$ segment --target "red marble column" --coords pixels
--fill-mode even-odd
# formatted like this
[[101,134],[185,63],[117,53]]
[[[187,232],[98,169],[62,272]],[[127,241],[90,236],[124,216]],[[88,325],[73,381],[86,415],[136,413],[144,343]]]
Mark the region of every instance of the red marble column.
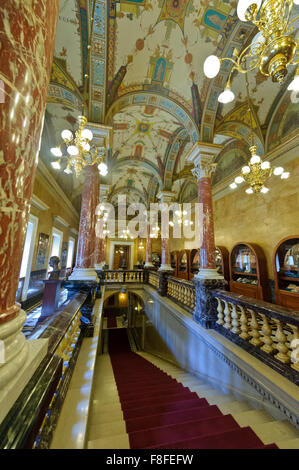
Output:
[[[20,268],[36,169],[40,145],[52,60],[59,6],[59,0],[41,0],[37,2],[2,0],[0,4],[0,79],[4,85],[4,101],[0,105],[0,276],[0,327],[10,321],[15,322],[16,330],[11,325],[10,329],[11,335],[16,331],[19,337],[19,347],[22,340],[19,334],[23,320],[21,320],[20,306],[14,302],[18,285]],[[15,354],[8,354],[10,361],[21,350],[16,343]],[[19,368],[23,364],[18,360]],[[0,371],[0,389],[2,384]],[[0,339],[3,337],[0,330]],[[8,373],[5,380],[9,379]]]
[[200,249],[200,263],[201,268],[206,269],[216,269],[215,256],[214,222],[213,217],[212,193],[211,190],[211,181],[210,177],[201,177],[198,182],[198,201],[202,206],[203,213],[202,242]]
[[72,280],[89,279],[97,276],[94,270],[96,243],[96,235],[95,231],[96,223],[96,208],[98,204],[100,179],[97,165],[94,165],[85,167],[85,181],[82,196],[81,210],[76,261],[76,266],[72,274],[69,279]]

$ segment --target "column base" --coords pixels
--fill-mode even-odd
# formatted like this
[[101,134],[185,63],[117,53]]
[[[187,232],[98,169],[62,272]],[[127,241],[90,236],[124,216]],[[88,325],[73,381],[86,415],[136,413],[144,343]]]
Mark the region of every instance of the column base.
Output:
[[75,268],[71,275],[69,276],[68,280],[83,280],[94,281],[98,282],[98,277],[96,272],[94,268]]
[[149,262],[146,262],[144,266],[144,268],[154,268],[154,267],[153,263]]
[[174,271],[174,269],[170,266],[172,265],[166,264],[161,264],[160,269],[159,267],[158,271],[166,271],[170,272],[170,273]]
[[104,270],[104,267],[106,263],[105,262],[104,260],[102,263],[96,264],[94,266],[95,270]]
[[15,364],[15,371],[13,380],[6,384],[4,388],[0,390],[0,424],[4,419],[28,383],[41,362],[47,354],[48,346],[48,339],[39,339],[37,340],[31,340],[27,342],[28,348],[28,353],[24,364],[20,370],[17,364]]
[[217,269],[210,269],[200,268],[199,272],[194,276],[194,279],[201,279],[199,280],[208,279],[212,279],[221,280],[225,278],[220,274],[219,273]]

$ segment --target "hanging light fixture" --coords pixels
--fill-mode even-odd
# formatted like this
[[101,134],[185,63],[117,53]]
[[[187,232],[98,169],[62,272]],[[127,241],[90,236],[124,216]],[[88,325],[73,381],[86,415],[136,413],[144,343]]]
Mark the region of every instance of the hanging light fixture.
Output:
[[98,164],[99,173],[105,177],[108,173],[108,169],[105,162],[106,158],[106,150],[105,145],[106,139],[102,137],[103,146],[90,145],[93,139],[93,134],[91,130],[86,127],[88,120],[85,116],[86,103],[88,102],[88,83],[90,64],[90,54],[93,35],[95,16],[95,11],[96,1],[93,0],[90,31],[88,48],[87,67],[85,76],[83,96],[82,115],[78,116],[77,120],[78,124],[78,128],[74,135],[69,129],[63,130],[61,134],[63,141],[59,146],[51,149],[51,152],[58,160],[52,162],[51,164],[54,169],[61,170],[61,160],[64,159],[68,162],[64,171],[67,174],[75,173],[78,177],[84,167]]
[[[235,49],[232,57],[220,58],[214,55],[208,57],[204,64],[204,73],[208,78],[212,78],[216,77],[220,70],[223,61],[228,61],[232,62],[232,69],[229,78],[229,83],[232,72],[235,70],[244,74],[258,68],[263,75],[271,77],[273,82],[282,82],[287,74],[289,65],[298,65],[299,62],[298,55],[299,44],[296,38],[297,32],[294,28],[294,22],[299,19],[299,16],[291,20],[291,16],[293,5],[299,5],[299,0],[239,0],[237,9],[237,13],[240,20],[244,22],[249,21],[257,27],[259,32],[255,37],[252,43],[241,52]],[[288,89],[294,91],[299,91],[299,68],[297,67],[296,75]],[[232,101],[232,94],[229,95],[230,87],[224,91],[224,99],[230,97],[230,101],[220,101],[223,102],[228,102]]]
[[260,192],[265,194],[270,190],[265,185],[266,182],[272,175],[279,176],[283,179],[287,179],[289,176],[289,172],[287,172],[281,167],[272,168],[269,161],[262,161],[261,157],[257,153],[257,146],[253,144],[253,117],[249,99],[248,81],[246,76],[246,84],[248,104],[248,111],[250,115],[252,133],[251,134],[251,145],[249,148],[251,155],[248,165],[242,167],[241,174],[235,178],[234,182],[230,184],[230,189],[236,189],[239,184],[246,182],[249,186],[246,190],[246,194],[260,193]]
[[78,129],[75,133],[75,135],[69,130],[62,131],[61,136],[64,142],[59,146],[51,149],[51,153],[59,160],[52,162],[53,168],[58,170],[61,169],[61,159],[67,159],[67,165],[65,169],[65,173],[70,174],[74,172],[77,177],[79,175],[85,166],[98,164],[99,171],[102,176],[106,176],[108,172],[106,163],[103,161],[106,157],[106,150],[104,146],[102,147],[91,146],[91,142],[93,138],[93,134],[89,129],[85,128],[87,122],[87,118],[83,116],[78,116]]

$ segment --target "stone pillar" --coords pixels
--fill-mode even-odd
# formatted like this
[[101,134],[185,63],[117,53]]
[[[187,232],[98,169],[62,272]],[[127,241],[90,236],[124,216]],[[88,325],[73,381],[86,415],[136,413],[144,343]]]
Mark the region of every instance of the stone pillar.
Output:
[[96,235],[95,231],[96,221],[96,208],[98,203],[99,193],[99,172],[96,164],[85,168],[85,179],[82,197],[78,242],[77,249],[76,265],[74,270],[68,280],[78,280],[97,281],[97,275],[94,268],[95,260],[95,245]]
[[[2,0],[0,4],[0,76],[3,98],[0,103],[0,280],[0,339],[5,351],[4,363],[0,363],[0,389],[7,388],[10,381],[21,374],[28,355],[28,345],[21,331],[26,315],[15,302],[17,288],[32,194],[36,167],[37,166],[52,62],[56,28],[59,8],[59,0],[48,1],[42,0],[38,2]],[[20,387],[25,386],[25,377]]]
[[[161,261],[161,265],[158,271],[166,271],[172,274],[173,270],[171,266],[170,254],[169,235],[169,222],[168,217],[169,213],[168,208],[168,204],[170,204],[173,197],[174,193],[167,191],[161,191],[157,196],[161,203]],[[163,204],[165,206],[163,209]]]
[[217,165],[214,161],[215,157],[221,150],[223,146],[212,144],[202,143],[198,142],[193,147],[186,159],[194,163],[193,175],[198,179],[198,203],[202,205],[203,214],[201,231],[202,237],[201,244],[199,241],[200,255],[200,269],[194,278],[205,279],[215,279],[223,278],[217,272],[215,260],[215,244],[214,231],[213,208],[212,200],[211,177],[215,170]]
[[199,243],[200,253],[200,270],[194,277],[196,304],[194,312],[194,320],[201,324],[204,328],[214,328],[217,317],[217,302],[211,295],[211,290],[225,288],[226,282],[223,277],[218,272],[216,268],[215,257],[215,248],[214,227],[212,197],[211,181],[211,177],[216,168],[215,158],[223,147],[219,145],[198,142],[193,147],[187,157],[187,160],[194,163],[193,175],[198,179],[198,201],[202,206],[203,215],[202,222],[202,239]]
[[[105,236],[103,233],[103,227],[99,226],[99,230],[96,230],[95,249],[95,267],[97,272],[102,270],[106,263],[106,252]],[[107,200],[110,189],[110,185],[105,184],[101,184],[99,192],[100,195],[99,204],[103,203],[104,204]]]
[[149,269],[154,267],[153,263],[152,262],[152,247],[151,228],[150,223],[148,223],[147,226],[147,230],[146,249],[146,262],[144,266],[145,268]]

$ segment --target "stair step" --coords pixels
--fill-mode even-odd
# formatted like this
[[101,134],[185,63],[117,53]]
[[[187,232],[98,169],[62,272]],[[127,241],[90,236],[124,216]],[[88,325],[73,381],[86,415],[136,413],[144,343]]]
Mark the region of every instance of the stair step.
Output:
[[117,420],[119,421],[114,421],[109,423],[105,422],[107,423],[100,422],[92,424],[89,429],[89,440],[94,440],[99,438],[103,438],[112,436],[124,434],[127,432],[126,429],[126,424],[124,420]]
[[207,436],[212,436],[213,434],[235,429],[240,427],[230,414],[211,419],[194,421],[161,427],[153,428],[135,432],[129,433],[129,437],[131,448],[143,448],[156,445],[160,445],[162,443],[169,443],[184,439]]
[[186,392],[182,393],[170,396],[161,396],[158,398],[156,397],[152,399],[138,399],[125,403],[121,403],[122,409],[125,410],[132,409],[144,406],[152,406],[158,402],[159,403],[168,403],[180,401],[191,400],[196,399],[197,397],[196,393]]
[[126,434],[119,434],[121,435],[117,435],[88,441],[88,449],[130,449],[129,438],[130,437]]
[[217,390],[215,393],[211,393],[210,396],[205,397],[209,403],[210,405],[216,404],[217,406],[221,404],[227,404],[231,403],[235,401],[235,397],[229,394],[225,395],[219,395],[219,393]]
[[196,409],[200,407],[209,405],[205,399],[200,399],[196,398],[195,400],[185,400],[187,401],[182,400],[180,401],[161,404],[158,404],[154,406],[148,407],[142,407],[123,411],[123,415],[125,419],[131,419],[141,417],[151,416],[155,414],[170,412],[181,410]]
[[161,398],[165,396],[170,397],[174,395],[190,393],[190,391],[186,388],[184,388],[181,384],[179,387],[175,387],[169,386],[168,388],[164,388],[153,390],[149,392],[147,391],[143,391],[139,394],[136,394],[136,392],[132,392],[129,394],[124,394],[120,393],[122,403],[128,403],[132,401],[136,402],[136,395],[140,397],[144,400],[149,399],[153,399],[155,398],[159,400],[161,396]]
[[156,394],[160,392],[162,393],[168,390],[171,391],[176,390],[180,391],[184,391],[185,389],[183,385],[178,383],[172,383],[166,384],[167,383],[159,385],[146,387],[139,389],[136,390],[135,387],[132,391],[132,388],[127,390],[123,390],[120,388],[118,388],[118,393],[125,397],[127,396],[134,395],[136,398],[136,395],[142,394],[142,396],[148,395],[152,395]]
[[220,409],[223,414],[233,414],[234,418],[235,417],[234,413],[238,413],[244,411],[248,411],[252,409],[250,405],[247,402],[243,401],[233,401],[226,403],[218,404],[218,408]]
[[166,426],[174,424],[185,423],[189,421],[201,420],[213,418],[217,417],[222,416],[221,411],[215,406],[208,406],[196,409],[192,409],[172,412],[168,413],[154,414],[151,416],[137,418],[126,420],[126,429],[128,433],[134,432],[142,430],[146,431],[149,428],[154,428]]
[[277,446],[281,449],[299,449],[299,438],[295,438],[297,439],[284,440],[280,441],[276,441]]
[[274,418],[267,412],[263,410],[249,410],[234,414],[235,421],[236,420],[239,424],[239,425],[243,427],[247,426],[251,426],[254,424],[260,424],[264,423],[273,422]]
[[285,440],[298,439],[299,437],[299,430],[294,427],[291,423],[285,420],[277,421],[268,423],[258,424],[256,425],[254,424],[251,426],[254,431],[260,438],[265,444],[269,444],[273,442],[281,442]]
[[198,437],[193,439],[183,440],[172,443],[166,443],[166,444],[147,448],[164,449],[162,448],[169,449],[261,449],[264,447],[262,442],[249,427],[234,430],[230,430],[223,433],[218,433],[211,436]]

